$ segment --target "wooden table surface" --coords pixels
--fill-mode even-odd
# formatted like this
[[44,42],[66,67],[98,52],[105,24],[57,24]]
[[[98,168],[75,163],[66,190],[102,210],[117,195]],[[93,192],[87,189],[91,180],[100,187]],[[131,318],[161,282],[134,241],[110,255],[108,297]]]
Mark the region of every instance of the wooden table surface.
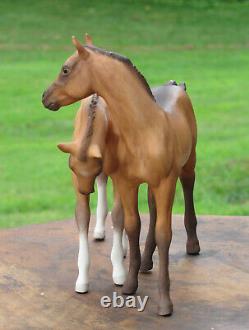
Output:
[[[173,239],[170,251],[171,296],[174,304],[174,314],[169,318],[156,316],[158,256],[156,251],[154,258],[154,270],[147,274],[139,274],[139,287],[137,294],[143,296],[148,295],[149,299],[144,311],[140,312],[132,308],[103,308],[100,304],[100,298],[105,295],[112,297],[114,291],[120,294],[121,288],[112,285],[110,254],[111,249],[112,233],[110,217],[108,217],[106,241],[94,242],[92,238],[93,218],[91,222],[90,237],[91,264],[90,277],[90,291],[86,294],[78,294],[73,291],[77,273],[77,261],[78,239],[76,227],[73,220],[56,222],[0,231],[0,330],[23,329],[141,329],[203,330],[207,329],[249,330],[249,217],[238,217],[200,216],[198,230],[202,253],[196,257],[185,256],[185,242],[186,238],[182,216],[173,216]],[[141,248],[144,247],[145,236],[148,226],[148,216],[144,215],[142,219]]]

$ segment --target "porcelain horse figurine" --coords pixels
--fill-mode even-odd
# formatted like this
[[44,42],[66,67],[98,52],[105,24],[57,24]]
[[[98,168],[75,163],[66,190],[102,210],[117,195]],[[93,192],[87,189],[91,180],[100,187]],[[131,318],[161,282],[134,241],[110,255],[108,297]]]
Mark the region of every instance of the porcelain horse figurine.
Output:
[[[90,259],[88,245],[88,226],[90,219],[90,215],[89,198],[86,193],[78,195],[78,186],[76,181],[75,174],[73,174],[73,182],[77,197],[76,218],[79,231],[79,246],[78,263],[79,273],[75,288],[76,292],[83,293],[88,292],[89,282],[89,271]],[[77,148],[81,148],[86,143],[85,139],[90,134],[88,130],[93,130],[91,134],[97,134],[93,131],[100,131],[99,125],[102,127],[106,118],[110,121],[108,115],[107,106],[104,100],[100,97],[94,95],[81,101],[81,105],[76,117],[74,135],[74,144],[77,145],[77,141],[81,141]],[[113,244],[111,258],[113,269],[113,280],[116,285],[123,285],[126,273],[123,263],[123,256],[126,256],[127,248],[126,239],[124,233],[122,238],[123,224],[123,212],[116,203],[112,213],[113,227]],[[97,220],[94,232],[94,238],[98,240],[104,239],[103,235],[105,231],[105,221],[107,213],[104,211],[107,209],[106,194],[107,175],[103,172],[101,167],[101,174],[97,176],[98,197],[97,212]],[[144,252],[140,269],[141,272],[147,272],[153,268],[152,256],[156,246],[154,237],[155,215],[155,206],[151,195],[148,191],[148,199],[150,214],[150,226],[146,241]],[[170,82],[154,89],[152,88],[155,98],[160,103],[163,97],[168,91],[170,85],[176,85],[176,82],[170,80]],[[69,146],[64,144],[57,145],[61,151],[67,152]],[[101,117],[98,112],[105,111],[106,115]],[[106,131],[106,135],[111,137],[114,133]],[[81,182],[82,189],[88,182]],[[108,129],[111,129],[113,123],[109,122]],[[100,119],[94,122],[96,116],[100,116]],[[170,94],[167,100],[170,103]],[[102,136],[104,141],[107,136]],[[122,219],[115,219],[120,216]],[[93,122],[89,123],[89,118]],[[109,157],[104,154],[104,158]],[[94,116],[90,113],[95,112]]]
[[[108,126],[103,127],[96,135],[89,139],[89,143],[83,148],[72,144],[67,150],[70,154],[70,166],[75,172],[77,178],[78,190],[82,193],[89,193],[93,190],[94,179],[99,173],[102,166],[105,173],[111,176],[114,187],[124,211],[124,223],[129,242],[130,250],[129,271],[122,290],[124,294],[133,294],[138,288],[138,274],[141,263],[141,257],[139,245],[140,225],[140,219],[138,209],[138,188],[141,183],[147,183],[155,200],[156,208],[155,241],[158,248],[159,258],[159,298],[158,311],[159,315],[171,315],[173,307],[170,297],[170,284],[168,268],[168,256],[172,235],[171,223],[173,203],[177,179],[180,178],[183,188],[185,200],[185,224],[187,231],[187,252],[191,254],[198,254],[200,249],[196,231],[196,218],[193,200],[193,192],[195,177],[196,150],[197,133],[195,117],[190,99],[182,88],[175,86],[171,92],[171,102],[162,107],[157,104],[145,79],[129,60],[121,55],[106,51],[93,46],[84,46],[73,36],[73,43],[76,48],[76,52],[66,60],[58,77],[43,94],[43,105],[51,110],[57,110],[61,107],[75,102],[95,93],[103,98],[108,106],[107,110],[113,124],[114,134],[109,152],[111,156],[112,162],[107,161],[109,157],[103,158],[104,141],[102,137]],[[87,185],[83,190],[81,179],[88,174]],[[91,165],[86,172],[81,166],[88,161]]]

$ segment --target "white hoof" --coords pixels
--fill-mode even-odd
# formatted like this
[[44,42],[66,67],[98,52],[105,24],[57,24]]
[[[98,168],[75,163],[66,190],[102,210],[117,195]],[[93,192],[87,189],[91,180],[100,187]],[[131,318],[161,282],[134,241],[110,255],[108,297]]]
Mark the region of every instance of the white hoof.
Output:
[[75,289],[76,292],[80,293],[84,293],[88,292],[89,286],[89,284],[87,283],[82,283],[76,282]]
[[94,232],[93,236],[95,240],[104,240],[105,238],[105,230],[94,230]]
[[113,281],[115,285],[119,285],[119,286],[123,285],[126,279],[126,273],[122,274],[116,275],[113,275]]

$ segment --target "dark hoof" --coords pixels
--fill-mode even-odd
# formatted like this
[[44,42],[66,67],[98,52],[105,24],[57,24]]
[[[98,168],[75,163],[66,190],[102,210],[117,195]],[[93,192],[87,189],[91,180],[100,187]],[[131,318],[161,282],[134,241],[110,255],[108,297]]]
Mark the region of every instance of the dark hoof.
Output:
[[186,251],[188,255],[193,255],[191,256],[198,255],[200,252],[200,248],[199,241],[197,240],[193,240],[195,241],[188,241],[186,245]]
[[132,281],[126,281],[123,286],[122,290],[122,294],[127,295],[132,295],[136,293],[138,286],[138,281],[134,280]]
[[169,300],[168,300],[164,302],[159,304],[158,309],[158,315],[162,316],[167,317],[171,316],[173,312],[173,305],[171,301]]
[[153,269],[153,261],[151,260],[147,260],[143,259],[145,260],[142,259],[141,265],[140,268],[140,272],[142,273],[146,273]]

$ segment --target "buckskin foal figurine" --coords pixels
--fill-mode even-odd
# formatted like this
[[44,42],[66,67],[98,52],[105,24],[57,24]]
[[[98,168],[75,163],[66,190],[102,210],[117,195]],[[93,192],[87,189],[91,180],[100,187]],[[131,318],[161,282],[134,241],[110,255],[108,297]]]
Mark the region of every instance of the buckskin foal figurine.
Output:
[[[75,102],[95,93],[103,97],[107,105],[108,112],[119,138],[119,142],[116,146],[115,163],[110,165],[103,157],[103,142],[100,131],[87,147],[82,149],[81,156],[76,155],[71,145],[68,150],[71,154],[70,166],[75,170],[79,190],[83,193],[90,193],[93,187],[94,178],[99,174],[102,162],[105,173],[111,176],[115,189],[120,197],[124,212],[124,223],[130,246],[130,261],[128,275],[123,287],[123,294],[133,294],[138,288],[138,272],[140,267],[141,259],[139,244],[140,224],[138,209],[138,188],[141,183],[146,182],[152,191],[156,205],[156,214],[155,237],[159,255],[159,300],[158,311],[159,315],[170,315],[174,309],[169,294],[170,285],[168,267],[168,256],[172,235],[171,223],[172,209],[177,179],[181,180],[184,192],[186,209],[185,214],[185,224],[188,236],[187,243],[187,252],[194,254],[200,252],[199,243],[196,232],[196,219],[193,201],[193,191],[195,176],[195,169],[196,155],[195,151],[197,134],[195,118],[190,100],[182,88],[174,88],[171,94],[171,101],[164,109],[157,104],[145,79],[126,57],[91,46],[84,46],[73,36],[73,42],[77,51],[64,64],[58,77],[46,91],[43,95],[43,104],[51,110],[57,110],[61,107]],[[82,166],[88,160],[91,165],[86,172],[90,177],[87,186],[81,188],[81,179],[86,173]],[[116,143],[114,138],[112,145]]]

